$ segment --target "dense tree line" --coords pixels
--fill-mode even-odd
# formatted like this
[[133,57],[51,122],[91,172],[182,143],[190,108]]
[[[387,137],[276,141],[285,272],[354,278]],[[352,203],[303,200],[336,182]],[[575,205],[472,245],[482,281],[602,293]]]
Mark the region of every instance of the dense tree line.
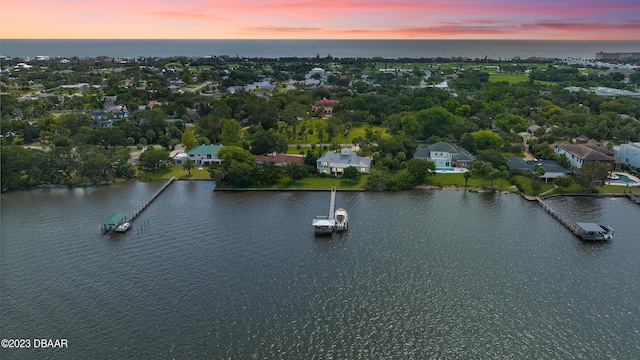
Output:
[[1,165],[1,181],[3,189],[22,189],[37,185],[67,186],[71,187],[88,183],[93,184],[109,183],[116,179],[134,176],[134,168],[129,162],[129,153],[126,148],[106,148],[102,146],[83,145],[76,147],[56,147],[49,151],[14,146],[2,148]]
[[[288,58],[279,59],[199,58],[132,59],[123,62],[113,58],[71,59],[66,63],[53,59],[37,62],[33,69],[23,69],[18,73],[0,75],[3,88],[1,126],[3,135],[3,187],[17,188],[37,184],[57,184],[72,185],[81,182],[99,183],[131,173],[116,166],[121,160],[110,161],[116,169],[106,170],[101,178],[96,171],[106,166],[104,162],[90,160],[92,156],[112,157],[111,153],[125,155],[124,146],[162,146],[142,157],[147,171],[166,164],[166,153],[179,143],[200,144],[221,143],[253,155],[286,150],[290,139],[316,139],[333,144],[346,137],[355,125],[364,123],[370,126],[365,136],[348,139],[360,145],[360,154],[373,156],[375,168],[370,177],[371,188],[406,188],[422,182],[425,164],[411,159],[417,140],[429,142],[446,141],[459,144],[498,170],[501,166],[494,154],[522,152],[522,141],[517,135],[533,124],[542,126],[528,147],[537,157],[556,159],[548,144],[583,135],[602,141],[623,142],[640,140],[640,99],[624,97],[604,98],[588,92],[570,92],[563,89],[566,85],[629,88],[638,83],[638,72],[624,82],[619,73],[583,75],[574,67],[551,64],[546,68],[535,67],[536,62],[499,62],[505,73],[532,69],[529,83],[489,82],[489,73],[473,69],[461,71],[465,63],[481,63],[487,59],[453,61],[454,66],[433,68],[431,77],[426,78],[423,69],[384,74],[378,69],[398,67],[407,62],[452,63],[452,59],[335,59],[329,56],[308,59]],[[250,91],[215,96],[198,92],[168,90],[168,83],[180,80],[188,84],[209,82],[221,94],[228,86],[243,85],[268,77],[283,82],[293,79],[302,80],[311,69],[318,66],[332,72],[325,86],[310,89],[282,91],[278,89],[264,97]],[[260,184],[271,183],[283,177],[297,179],[310,168],[256,168],[252,162],[233,160],[235,166],[213,167],[212,176],[238,181],[237,185]],[[88,112],[101,109],[106,96],[113,96],[130,111],[128,118],[113,121],[113,127],[101,128]],[[302,127],[301,121],[317,115],[310,112],[314,102],[323,98],[339,100],[331,117],[313,128]],[[418,86],[422,81],[434,85],[442,81],[441,74],[458,74],[450,90]],[[55,165],[61,168],[54,174],[38,174],[36,159],[48,159],[47,173]],[[40,140],[50,151],[23,149],[11,146]],[[45,96],[24,101],[19,96],[36,89],[44,89]],[[79,91],[63,89],[59,86],[84,82],[90,86]],[[386,137],[372,126],[383,126],[391,137]],[[195,119],[188,117],[188,108],[197,110]],[[20,59],[8,59],[3,65],[15,65]],[[75,113],[51,114],[70,109]],[[151,161],[154,153],[164,160]]]

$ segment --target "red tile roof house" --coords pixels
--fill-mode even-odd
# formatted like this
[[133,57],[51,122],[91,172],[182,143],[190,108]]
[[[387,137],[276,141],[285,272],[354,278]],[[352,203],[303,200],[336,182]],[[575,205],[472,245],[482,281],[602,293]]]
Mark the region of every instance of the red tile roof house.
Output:
[[321,100],[319,100],[315,102],[312,108],[312,111],[315,112],[321,109],[322,109],[325,114],[332,114],[333,107],[341,102],[338,101],[340,100],[331,100],[324,98]]
[[615,158],[613,152],[602,146],[593,143],[581,144],[574,144],[567,142],[566,142],[555,145],[555,154],[557,155],[564,154],[570,161],[573,168],[580,168],[584,165],[596,162],[603,162],[609,169],[614,170],[620,169],[623,163],[623,162]]
[[259,166],[263,165],[270,162],[275,164],[277,166],[284,166],[290,163],[295,163],[299,165],[304,164],[304,156],[295,155],[281,154],[274,153],[267,155],[260,155],[256,156],[256,160]]

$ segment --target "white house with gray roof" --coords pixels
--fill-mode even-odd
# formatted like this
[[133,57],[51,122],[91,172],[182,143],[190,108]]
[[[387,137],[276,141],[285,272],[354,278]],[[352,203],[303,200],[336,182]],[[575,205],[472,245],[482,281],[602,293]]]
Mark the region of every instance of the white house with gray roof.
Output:
[[457,148],[450,144],[445,142],[439,142],[424,148],[418,148],[413,155],[414,158],[423,159],[434,162],[436,168],[472,168],[474,159],[474,156],[466,150],[462,148]]
[[349,148],[343,148],[339,153],[335,152],[327,152],[320,158],[316,161],[317,167],[319,173],[330,174],[336,176],[341,176],[346,168],[351,167],[355,167],[359,173],[369,173],[371,165],[371,158],[359,156]]

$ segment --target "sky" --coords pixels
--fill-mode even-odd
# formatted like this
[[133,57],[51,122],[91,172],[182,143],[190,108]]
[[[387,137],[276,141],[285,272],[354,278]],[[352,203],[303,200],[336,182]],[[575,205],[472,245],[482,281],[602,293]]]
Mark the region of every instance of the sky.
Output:
[[321,0],[75,0],[0,0],[0,39],[282,39],[528,39],[553,40],[640,40],[640,0],[472,0]]

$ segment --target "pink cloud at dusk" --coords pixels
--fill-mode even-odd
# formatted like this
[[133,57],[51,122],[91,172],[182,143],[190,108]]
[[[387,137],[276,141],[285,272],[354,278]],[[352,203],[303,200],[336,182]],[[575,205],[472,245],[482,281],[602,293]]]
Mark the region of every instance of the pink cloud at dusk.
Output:
[[585,1],[551,1],[547,0],[527,1],[488,0],[483,2],[455,0],[420,1],[416,0],[328,0],[322,1],[298,0],[238,0],[232,1],[210,0],[149,0],[131,1],[24,0],[20,2],[0,0],[4,10],[0,18],[0,38],[146,38],[169,39],[361,39],[556,39],[631,40],[640,39],[640,4],[637,0]]

